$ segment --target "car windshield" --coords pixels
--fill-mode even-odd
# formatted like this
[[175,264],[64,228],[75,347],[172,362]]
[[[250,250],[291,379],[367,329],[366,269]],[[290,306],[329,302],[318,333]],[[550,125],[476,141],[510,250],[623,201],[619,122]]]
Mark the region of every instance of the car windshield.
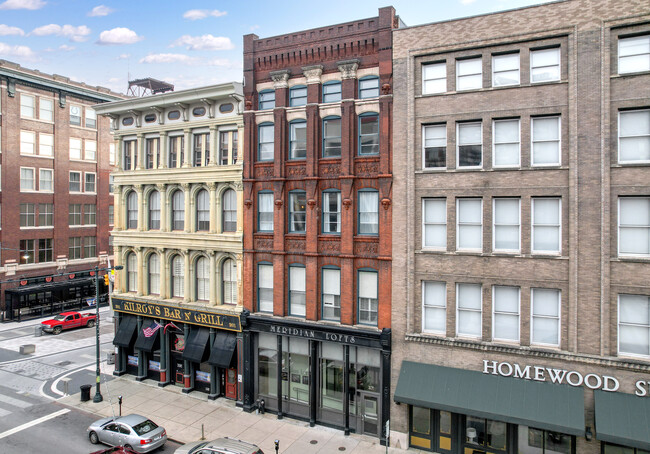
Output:
[[145,421],[134,426],[133,425],[133,430],[135,431],[137,435],[141,436],[154,430],[158,427],[155,423],[150,420]]
[[196,452],[207,445],[208,445],[208,442],[204,442],[199,444],[190,450],[189,454],[195,453]]
[[66,317],[66,316],[59,314],[54,317],[54,320],[61,321],[63,321]]

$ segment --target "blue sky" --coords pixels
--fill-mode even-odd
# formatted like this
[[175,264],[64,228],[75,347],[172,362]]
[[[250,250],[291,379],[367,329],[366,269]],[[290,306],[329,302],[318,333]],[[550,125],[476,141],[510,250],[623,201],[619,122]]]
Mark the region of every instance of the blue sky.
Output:
[[409,26],[537,4],[545,0],[382,0],[329,0],[325,2],[286,1],[144,0],[0,0],[0,57],[49,74],[56,73],[85,83],[107,87],[122,93],[126,91],[128,79],[151,77],[175,84],[177,90],[242,79],[242,35],[252,33],[265,37],[363,18],[376,16],[378,8],[392,4],[404,22]]

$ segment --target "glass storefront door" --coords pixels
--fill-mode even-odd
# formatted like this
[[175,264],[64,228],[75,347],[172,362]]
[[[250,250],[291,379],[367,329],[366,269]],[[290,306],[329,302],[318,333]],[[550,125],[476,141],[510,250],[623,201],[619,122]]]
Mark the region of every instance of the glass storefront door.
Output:
[[309,353],[309,341],[305,339],[300,339],[283,337],[282,368],[281,372],[282,386],[283,412],[288,414],[306,418],[309,417],[309,394],[310,387],[309,366],[310,362]]
[[380,402],[379,395],[374,393],[358,392],[358,402],[359,406],[358,417],[358,423],[357,427],[361,428],[360,432],[367,435],[376,436],[380,436]]

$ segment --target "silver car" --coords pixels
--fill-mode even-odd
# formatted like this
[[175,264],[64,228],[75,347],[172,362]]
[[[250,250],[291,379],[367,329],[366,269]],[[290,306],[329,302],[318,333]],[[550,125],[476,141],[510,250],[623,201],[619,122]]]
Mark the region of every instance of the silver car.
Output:
[[115,418],[106,418],[98,420],[89,426],[87,430],[90,442],[94,444],[103,443],[112,446],[123,446],[140,453],[148,453],[164,445],[167,439],[167,435],[165,429],[157,425],[146,417],[135,414]]
[[264,454],[260,448],[253,444],[239,440],[226,437],[210,441],[199,441],[186,444],[176,449],[175,454]]

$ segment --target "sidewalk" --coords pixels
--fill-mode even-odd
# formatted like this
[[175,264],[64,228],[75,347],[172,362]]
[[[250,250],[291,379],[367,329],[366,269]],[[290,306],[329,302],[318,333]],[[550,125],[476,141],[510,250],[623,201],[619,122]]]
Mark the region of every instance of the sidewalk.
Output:
[[[344,452],[354,454],[386,453],[386,447],[380,445],[378,439],[362,435],[352,434],[346,437],[341,430],[317,426],[310,428],[308,423],[287,418],[280,420],[273,414],[258,415],[244,412],[231,401],[221,398],[210,402],[205,395],[200,393],[182,394],[181,388],[171,385],[161,388],[153,381],[136,382],[133,377],[123,376],[101,385],[104,401],[100,403],[80,402],[80,393],[60,399],[60,403],[105,417],[119,414],[118,395],[123,397],[122,414],[136,413],[144,415],[165,428],[170,439],[182,443],[200,440],[203,427],[206,440],[227,436],[257,444],[267,454],[274,454],[274,440],[280,440],[280,453],[300,454]],[[418,450],[405,450],[389,447],[388,453],[418,453]]]

